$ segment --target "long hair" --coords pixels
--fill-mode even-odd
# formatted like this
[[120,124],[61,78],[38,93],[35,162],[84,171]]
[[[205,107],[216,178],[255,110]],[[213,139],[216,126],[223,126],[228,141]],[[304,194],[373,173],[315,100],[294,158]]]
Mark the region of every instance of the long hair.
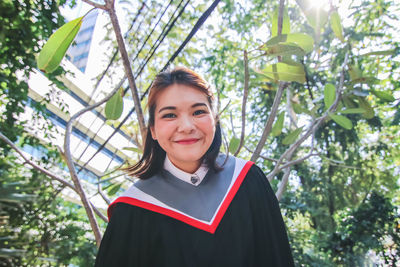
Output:
[[[199,74],[187,68],[179,67],[169,71],[165,71],[158,74],[155,78],[150,89],[147,106],[149,113],[149,118],[145,140],[143,154],[140,160],[135,164],[124,169],[129,175],[137,177],[141,179],[146,179],[152,176],[162,169],[166,154],[157,141],[152,139],[150,128],[154,126],[155,118],[156,100],[159,93],[166,88],[174,84],[180,84],[196,88],[205,94],[212,109],[213,107],[214,98],[209,85]],[[216,163],[216,159],[219,153],[222,141],[221,129],[219,119],[216,117],[216,125],[214,138],[211,145],[205,154],[203,159],[210,169],[215,171],[219,171],[223,168]]]

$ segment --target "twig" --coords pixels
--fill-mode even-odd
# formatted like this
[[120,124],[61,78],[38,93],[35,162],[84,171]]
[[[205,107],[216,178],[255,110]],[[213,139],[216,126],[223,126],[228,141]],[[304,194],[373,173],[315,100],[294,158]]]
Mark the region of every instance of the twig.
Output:
[[218,114],[217,119],[219,119],[221,114],[224,112],[231,102],[231,100],[229,100],[227,104],[225,106]]
[[318,153],[310,153],[305,156],[301,158],[291,161],[285,164],[279,168],[280,170],[285,169],[292,166],[300,163],[313,156],[320,156],[320,154]]
[[[261,155],[258,156],[261,157],[261,158],[269,161],[276,162],[279,160],[275,159]],[[254,153],[254,151],[253,151],[246,146],[243,147],[251,153]]]
[[269,135],[272,129],[273,122],[276,116],[283,92],[286,87],[287,87],[288,83],[282,82],[280,82],[279,87],[275,96],[270,115],[265,126],[261,137],[258,144],[257,145],[256,149],[251,158],[251,161],[255,162],[258,158],[259,157]]
[[240,140],[239,146],[234,154],[234,157],[238,155],[243,145],[244,141],[245,132],[246,112],[247,99],[248,95],[249,85],[249,74],[248,63],[247,52],[248,51],[244,50],[244,69],[245,73],[244,78],[244,88],[242,104],[242,126]]
[[103,9],[101,10],[106,10],[106,6],[104,5],[99,4],[94,2],[90,0],[81,0],[84,2],[96,8]]
[[75,191],[75,186],[64,179],[38,165],[26,157],[20,149],[10,140],[4,135],[0,132],[0,138],[10,146],[23,158],[25,162],[41,172],[47,176],[63,184],[64,185],[69,187]]
[[310,151],[307,155],[303,157],[286,163],[280,167],[279,166],[278,173],[281,169],[282,170],[293,165],[300,163],[313,156],[320,156],[320,153],[313,153],[314,149],[314,147],[315,141],[314,143],[315,138],[315,134],[312,135],[311,147]]
[[229,153],[229,145],[227,141],[226,136],[223,130],[221,129],[223,139],[224,143],[223,141],[224,144],[226,155],[230,154]]
[[329,157],[322,156],[322,158],[330,162],[327,164],[329,164],[333,166],[337,166],[346,168],[357,169],[362,169],[359,167],[351,166],[343,164],[343,162],[328,158]]
[[233,119],[232,110],[230,113],[230,119],[232,130],[233,136],[236,137],[235,129],[233,121]]
[[101,196],[105,202],[106,202],[109,206],[111,202],[103,192],[101,187],[101,183],[99,181],[98,184],[98,191]]

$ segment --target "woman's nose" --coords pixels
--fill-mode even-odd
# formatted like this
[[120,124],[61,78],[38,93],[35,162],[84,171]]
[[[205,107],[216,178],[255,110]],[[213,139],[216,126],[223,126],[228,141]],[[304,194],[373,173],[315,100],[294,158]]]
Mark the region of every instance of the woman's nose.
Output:
[[187,116],[181,116],[180,121],[179,119],[178,131],[183,132],[191,132],[195,128],[194,124],[193,119]]

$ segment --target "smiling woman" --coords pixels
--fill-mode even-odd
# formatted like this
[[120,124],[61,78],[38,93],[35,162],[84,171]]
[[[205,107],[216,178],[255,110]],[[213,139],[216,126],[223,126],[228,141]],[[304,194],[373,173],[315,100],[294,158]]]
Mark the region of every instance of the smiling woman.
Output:
[[156,101],[155,122],[151,129],[152,136],[166,152],[169,158],[174,165],[180,169],[189,173],[193,173],[200,167],[203,156],[211,145],[214,138],[215,128],[215,117],[205,94],[193,87],[181,84],[174,84],[159,93]]
[[109,222],[101,244],[95,266],[294,266],[285,228],[276,198],[265,176],[260,169],[251,162],[230,156],[219,154],[221,143],[221,131],[218,119],[213,110],[213,96],[206,81],[196,73],[186,68],[178,68],[171,71],[160,73],[153,82],[148,101],[149,113],[149,122],[143,156],[139,162],[127,169],[128,174],[141,178],[110,205],[108,210]]

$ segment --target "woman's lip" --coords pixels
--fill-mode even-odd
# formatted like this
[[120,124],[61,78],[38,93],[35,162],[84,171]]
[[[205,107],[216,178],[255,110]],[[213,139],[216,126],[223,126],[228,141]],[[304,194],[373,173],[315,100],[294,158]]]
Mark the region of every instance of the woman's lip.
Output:
[[191,144],[195,143],[200,139],[182,139],[184,140],[181,140],[175,141],[179,144]]

